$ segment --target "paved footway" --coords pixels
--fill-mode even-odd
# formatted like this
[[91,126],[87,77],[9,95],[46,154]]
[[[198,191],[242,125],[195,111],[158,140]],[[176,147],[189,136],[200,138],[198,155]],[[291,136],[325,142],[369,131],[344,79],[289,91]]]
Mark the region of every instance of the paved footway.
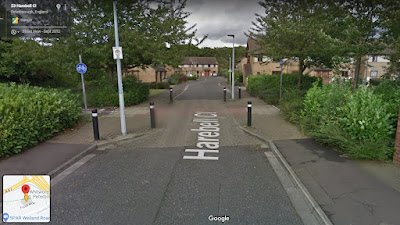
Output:
[[261,143],[244,133],[234,122],[232,114],[237,112],[225,108],[222,89],[217,85],[222,79],[215,77],[211,77],[191,84],[188,89],[171,104],[156,108],[157,122],[157,129],[148,135],[136,139],[121,141],[108,150],[97,150],[90,160],[80,166],[52,187],[52,223],[59,224],[212,224],[218,223],[235,224],[303,224],[264,153],[269,150],[261,147]]

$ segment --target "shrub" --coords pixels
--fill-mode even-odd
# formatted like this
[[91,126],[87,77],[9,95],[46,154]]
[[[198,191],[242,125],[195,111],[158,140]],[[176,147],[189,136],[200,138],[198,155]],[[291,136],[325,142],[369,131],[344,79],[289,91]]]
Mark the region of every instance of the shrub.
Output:
[[391,143],[391,137],[394,132],[394,128],[389,119],[392,115],[388,110],[388,104],[384,102],[380,95],[375,95],[368,87],[362,87],[352,93],[350,85],[345,85],[332,84],[319,87],[316,85],[307,92],[304,102],[304,108],[301,112],[300,121],[301,127],[314,137],[321,142],[340,147],[345,154],[353,158],[359,158],[381,160],[391,159],[393,153],[393,149]]
[[370,79],[370,84],[373,86],[377,86],[382,83],[383,80],[379,78],[374,78]]
[[[265,101],[270,104],[276,104],[279,102],[280,80],[280,76],[272,75],[259,75],[255,76],[250,76],[248,82],[247,91],[251,94],[257,96],[261,98]],[[298,74],[284,74],[282,83],[283,87],[283,93],[285,93],[295,89],[297,89],[297,84]],[[301,90],[307,90],[312,87],[312,84],[317,81],[319,85],[321,84],[320,79],[315,77],[311,77],[304,74],[302,78]]]
[[149,85],[150,89],[168,89],[170,88],[170,84],[167,82],[151,82]]
[[168,80],[169,84],[174,85],[178,84],[179,82],[179,77],[184,76],[185,76],[184,74],[180,73],[175,73],[171,75]]
[[197,80],[196,76],[192,76],[194,77],[188,77],[187,80]]
[[49,138],[55,133],[59,132],[72,127],[76,122],[81,112],[77,96],[70,91],[62,91],[54,89],[49,89],[37,87],[33,87],[26,85],[4,84],[0,84],[0,157],[10,156]]
[[400,103],[400,83],[397,81],[392,81],[386,80],[383,82],[378,86],[374,89],[374,94],[379,95],[380,95],[383,101],[389,104],[388,106],[389,112],[393,115],[390,119],[392,125],[395,126],[397,125],[397,117],[399,109]]
[[[88,105],[92,107],[96,107],[113,106],[118,107],[119,103],[118,86],[116,82],[112,84],[107,80],[102,80],[91,82],[88,86],[87,95],[88,101]],[[149,95],[149,84],[143,83],[137,83],[136,79],[129,77],[123,79],[124,99],[126,106],[135,105],[146,100]]]
[[187,81],[188,79],[189,78],[185,75],[180,76],[178,78],[178,82],[179,84]]
[[285,92],[285,94],[279,104],[279,105],[284,117],[292,122],[297,123],[299,123],[300,119],[301,112],[304,107],[303,102],[305,97],[304,96],[306,92],[306,91],[303,90],[293,89]]

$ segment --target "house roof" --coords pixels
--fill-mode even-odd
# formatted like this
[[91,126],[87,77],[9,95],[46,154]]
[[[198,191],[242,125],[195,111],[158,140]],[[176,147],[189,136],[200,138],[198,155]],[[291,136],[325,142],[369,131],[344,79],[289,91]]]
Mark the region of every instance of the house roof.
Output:
[[166,72],[167,70],[163,67],[156,67],[154,68],[156,72]]
[[211,64],[209,65],[214,65],[218,64],[216,57],[185,57],[183,61],[182,60],[182,65],[188,65],[195,64],[206,65]]
[[251,38],[249,38],[247,42],[247,51],[252,54],[259,54],[261,53],[260,48],[260,46],[258,45],[256,40]]

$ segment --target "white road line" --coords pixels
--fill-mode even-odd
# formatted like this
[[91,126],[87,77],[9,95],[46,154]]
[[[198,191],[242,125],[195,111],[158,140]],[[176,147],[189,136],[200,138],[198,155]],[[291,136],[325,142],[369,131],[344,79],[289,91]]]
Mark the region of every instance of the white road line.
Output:
[[188,89],[190,85],[186,85],[183,91],[179,94],[173,98],[174,100],[181,95],[186,91],[188,90],[186,89]]

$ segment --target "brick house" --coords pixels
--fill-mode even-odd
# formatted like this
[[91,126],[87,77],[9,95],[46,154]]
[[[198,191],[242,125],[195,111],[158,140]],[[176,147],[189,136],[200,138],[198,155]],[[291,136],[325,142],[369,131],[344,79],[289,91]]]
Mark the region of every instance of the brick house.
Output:
[[[265,74],[280,74],[280,66],[278,61],[274,61],[268,57],[260,55],[259,47],[254,39],[248,39],[246,51],[247,49],[246,57],[241,59],[240,63],[238,63],[238,70],[244,74],[244,81],[247,86],[247,77],[252,75]],[[367,62],[361,64],[359,78],[363,82],[368,81],[372,78],[382,78],[383,76],[387,76],[394,78],[399,75],[393,74],[388,74],[387,69],[389,65],[389,60],[384,57],[388,53],[388,49],[382,53],[376,54],[371,54],[363,57],[362,61]],[[329,83],[337,79],[349,79],[354,77],[355,69],[355,61],[352,59],[350,63],[343,63],[335,69],[329,68],[320,68],[316,67],[308,68],[302,73],[308,75],[322,78],[323,83]],[[298,73],[298,68],[299,64],[296,58],[284,59],[283,72],[286,73]]]
[[139,80],[137,81],[147,83],[154,82],[161,82],[166,80],[170,76],[175,73],[182,73],[187,75],[191,74],[195,75],[197,70],[198,76],[210,76],[214,73],[218,73],[218,63],[215,57],[185,57],[181,64],[178,68],[174,68],[169,65],[153,67],[154,66],[137,67],[129,68],[125,68],[122,70],[122,74],[124,77],[129,76],[134,76]]
[[141,67],[126,68],[122,70],[122,74],[124,77],[129,76],[135,76],[139,82],[147,83],[154,82],[161,82],[166,79],[175,72],[175,69],[168,65],[167,66],[161,67],[155,67],[151,66]]
[[185,57],[181,64],[180,66],[179,64],[179,71],[184,74],[188,75],[191,74],[195,75],[197,71],[198,76],[212,76],[212,74],[217,73],[218,73],[219,66],[218,68],[218,62],[216,58],[217,57]]
[[[243,80],[245,85],[247,85],[247,80],[248,76],[254,75],[265,74],[274,74],[279,75],[281,71],[280,65],[280,61],[275,61],[267,56],[263,56],[258,49],[260,48],[254,39],[249,38],[247,42],[246,52],[246,57],[242,58],[238,64],[237,68],[239,72],[243,73]],[[295,59],[284,59],[283,72],[286,73],[294,73],[298,72],[298,61]]]

